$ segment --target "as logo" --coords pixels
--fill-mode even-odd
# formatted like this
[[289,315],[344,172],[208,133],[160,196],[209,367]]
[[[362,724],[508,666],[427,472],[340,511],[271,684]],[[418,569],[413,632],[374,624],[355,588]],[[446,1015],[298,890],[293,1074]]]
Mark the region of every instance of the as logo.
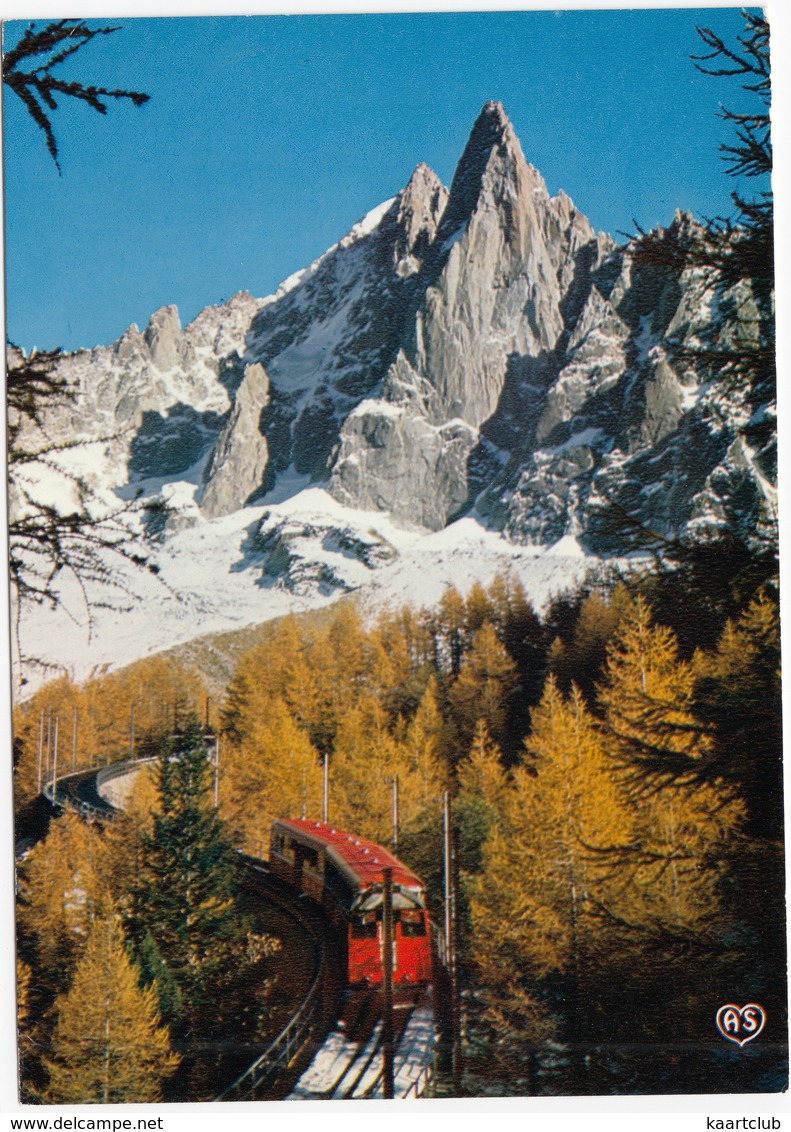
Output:
[[723,1037],[736,1043],[741,1047],[747,1042],[757,1037],[765,1025],[766,1017],[764,1009],[758,1004],[750,1003],[742,1007],[731,1004],[727,1004],[720,1007],[716,1015],[716,1024]]

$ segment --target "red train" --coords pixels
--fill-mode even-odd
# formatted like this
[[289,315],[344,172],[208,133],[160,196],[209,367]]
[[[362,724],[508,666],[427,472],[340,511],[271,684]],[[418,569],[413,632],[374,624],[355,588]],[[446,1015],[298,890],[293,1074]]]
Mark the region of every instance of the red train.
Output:
[[274,874],[322,904],[346,940],[349,984],[377,985],[383,980],[382,953],[383,868],[392,867],[394,938],[393,980],[396,987],[424,985],[431,981],[431,944],[424,883],[390,852],[382,847],[320,821],[281,819],[273,823],[269,866]]

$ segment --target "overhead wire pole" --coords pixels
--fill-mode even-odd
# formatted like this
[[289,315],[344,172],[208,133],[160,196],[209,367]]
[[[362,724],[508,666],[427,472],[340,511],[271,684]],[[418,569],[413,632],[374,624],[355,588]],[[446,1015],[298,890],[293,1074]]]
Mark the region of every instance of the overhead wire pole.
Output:
[[453,1046],[452,1053],[452,1069],[453,1091],[456,1096],[463,1095],[463,1067],[461,1037],[461,1004],[459,978],[459,919],[458,915],[459,849],[459,829],[451,824],[450,836],[451,844],[451,891],[452,897],[451,912],[451,948],[452,962],[451,977]]
[[219,771],[219,754],[220,736],[218,731],[215,737],[214,754],[214,767],[213,790],[213,803],[215,810],[218,808]]
[[391,867],[384,867],[383,872],[383,917],[382,921],[383,1001],[382,1039],[383,1073],[383,1099],[394,1099],[394,1055],[393,1032],[393,923],[392,878],[393,872]]
[[72,771],[76,770],[77,754],[78,715],[78,709],[76,705],[73,708],[72,744]]
[[58,747],[58,731],[59,717],[55,716],[54,733],[53,754],[52,775],[52,801],[54,807],[57,803],[57,769]]
[[44,712],[42,708],[40,715],[39,741],[38,746],[37,775],[37,788],[39,795],[42,789],[43,773],[44,730]]
[[451,1065],[454,1095],[460,1095],[461,1088],[460,1009],[457,958],[457,927],[456,882],[457,846],[452,821],[450,794],[446,790],[443,795],[444,887],[445,891],[444,920],[446,960],[450,984],[450,1017]]
[[392,814],[392,826],[393,830],[392,843],[394,853],[398,852],[399,807],[399,784],[398,773],[393,775],[392,784],[392,802],[391,806]]
[[44,773],[43,778],[45,782],[49,774],[50,768],[50,763],[52,744],[52,709],[49,707],[47,714],[47,734],[45,752]]
[[323,773],[322,796],[322,822],[328,823],[328,791],[329,787],[328,774],[328,755],[325,750],[323,757]]

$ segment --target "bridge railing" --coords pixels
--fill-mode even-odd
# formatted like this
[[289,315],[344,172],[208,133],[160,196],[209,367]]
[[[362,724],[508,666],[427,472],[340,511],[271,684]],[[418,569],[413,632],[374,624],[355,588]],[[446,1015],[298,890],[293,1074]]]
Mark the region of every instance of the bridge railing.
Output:
[[271,1084],[282,1074],[286,1072],[312,1039],[317,1027],[321,1025],[323,1014],[323,974],[325,962],[324,945],[323,940],[319,945],[319,953],[316,974],[301,1007],[284,1028],[255,1061],[231,1084],[214,1101],[251,1099],[260,1090]]
[[[71,780],[81,778],[93,773],[96,777],[96,789],[99,794],[101,786],[114,778],[123,776],[133,770],[156,761],[156,755],[143,758],[132,758],[116,763],[73,771],[45,782],[42,787],[42,794],[52,805],[67,808],[85,820],[91,820],[114,821],[117,810],[108,800],[100,807],[85,800],[73,798],[68,792],[68,785]],[[66,788],[62,794],[61,787]]]
[[140,767],[157,761],[157,756],[150,756],[142,758],[130,758],[118,763],[113,763],[97,769],[96,780],[97,791],[107,782],[117,777],[121,777],[133,770]]

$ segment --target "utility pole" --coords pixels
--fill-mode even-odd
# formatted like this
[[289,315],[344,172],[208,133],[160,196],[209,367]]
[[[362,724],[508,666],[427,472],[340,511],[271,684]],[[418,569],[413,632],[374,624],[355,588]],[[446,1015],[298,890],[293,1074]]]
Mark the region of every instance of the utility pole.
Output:
[[52,797],[53,807],[57,802],[57,768],[58,746],[58,729],[59,717],[56,715],[54,726],[54,745],[52,771]]
[[399,803],[399,784],[398,773],[393,775],[392,784],[392,821],[393,833],[392,842],[394,854],[398,852]]
[[457,954],[457,908],[456,904],[457,878],[457,845],[456,832],[453,827],[449,791],[444,791],[443,796],[444,873],[445,900],[444,917],[446,960],[450,984],[450,1018],[451,1062],[454,1095],[461,1095],[461,1078],[460,1008]]
[[134,743],[135,739],[134,724],[134,701],[130,705],[129,745],[130,759],[134,759]]
[[72,771],[76,770],[77,752],[77,740],[78,718],[78,709],[76,705],[73,708],[72,748]]
[[215,737],[214,754],[214,767],[213,790],[213,802],[215,811],[218,807],[219,769],[219,730]]
[[328,763],[328,755],[326,750],[323,755],[323,777],[322,800],[322,822],[328,823],[328,802],[329,798]]
[[50,707],[47,712],[47,734],[45,752],[44,775],[44,783],[49,774],[52,743],[52,710]]
[[382,1035],[383,1065],[383,1099],[394,1099],[394,1054],[393,1031],[393,933],[392,880],[392,867],[384,867],[383,872],[383,917],[382,921],[383,971],[383,1012]]
[[43,762],[44,740],[44,711],[42,710],[40,714],[40,720],[37,767],[37,789],[39,794],[41,794],[43,778]]
[[452,908],[451,844],[450,827],[450,800],[448,791],[444,791],[442,800],[443,804],[443,838],[444,860],[444,929],[446,962],[449,972],[451,968],[450,956],[451,942]]

